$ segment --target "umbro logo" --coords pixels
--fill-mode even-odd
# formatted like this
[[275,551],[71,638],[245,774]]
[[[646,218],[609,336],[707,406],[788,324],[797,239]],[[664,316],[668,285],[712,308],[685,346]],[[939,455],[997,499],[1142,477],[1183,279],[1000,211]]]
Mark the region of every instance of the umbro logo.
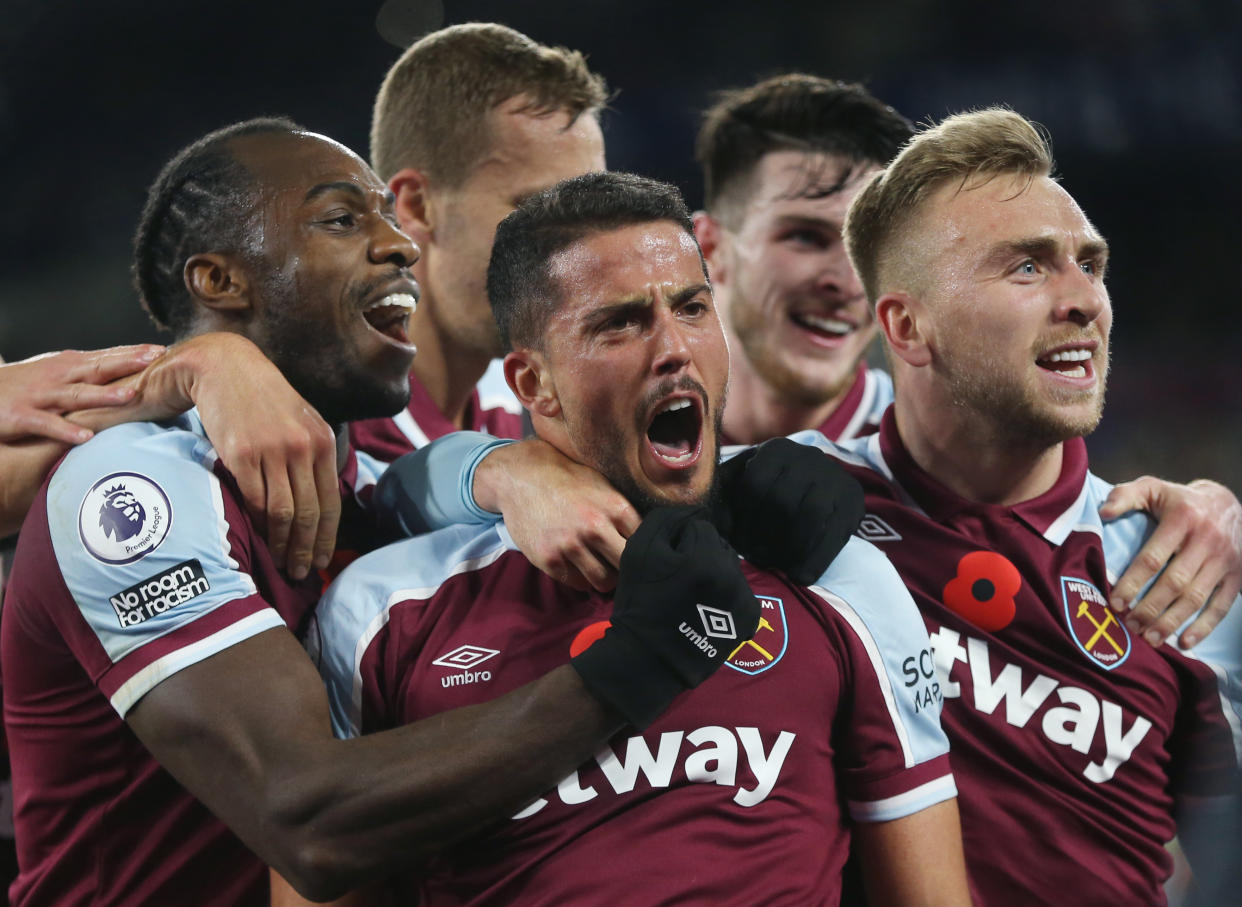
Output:
[[458,647],[434,660],[432,665],[457,669],[460,673],[446,675],[441,677],[441,683],[444,688],[488,681],[493,678],[490,670],[475,671],[471,669],[499,654],[499,650],[466,644]]
[[499,654],[499,650],[466,644],[458,647],[434,660],[432,664],[445,667],[456,668],[464,670],[469,669]]
[[708,639],[733,640],[737,639],[736,627],[730,612],[698,603],[697,608],[703,629],[703,633],[698,632],[684,621],[679,624],[679,632],[697,648],[710,658],[715,658],[717,654],[716,648]]
[[870,542],[894,542],[902,540],[902,536],[891,527],[886,521],[871,513],[867,513],[863,518],[856,533],[860,538]]
[[726,611],[701,604],[697,604],[697,609],[706,634],[709,637],[732,640],[737,638],[737,636],[732,614]]

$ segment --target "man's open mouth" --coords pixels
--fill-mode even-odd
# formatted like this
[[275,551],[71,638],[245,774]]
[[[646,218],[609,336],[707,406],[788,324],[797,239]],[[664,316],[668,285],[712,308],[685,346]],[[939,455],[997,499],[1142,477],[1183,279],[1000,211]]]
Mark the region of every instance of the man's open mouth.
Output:
[[1066,378],[1085,378],[1091,376],[1094,372],[1092,360],[1093,353],[1090,349],[1079,347],[1078,348],[1062,349],[1038,358],[1035,363],[1041,368],[1055,372]]
[[843,320],[818,314],[793,312],[789,317],[796,325],[821,337],[836,339],[846,336],[856,330],[856,325]]
[[363,315],[368,324],[376,331],[393,341],[404,346],[410,346],[410,339],[408,333],[409,318],[416,308],[416,297],[409,293],[391,293],[373,302],[363,311]]
[[702,406],[697,397],[679,396],[667,399],[657,407],[647,428],[646,435],[651,450],[659,461],[671,467],[681,467],[694,463],[700,451],[703,419]]

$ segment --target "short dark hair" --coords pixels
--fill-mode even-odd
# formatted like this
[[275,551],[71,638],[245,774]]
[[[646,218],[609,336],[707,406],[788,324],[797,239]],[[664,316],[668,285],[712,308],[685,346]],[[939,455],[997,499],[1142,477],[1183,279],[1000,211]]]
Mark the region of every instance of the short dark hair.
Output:
[[557,253],[590,234],[636,224],[664,221],[672,221],[693,237],[691,216],[679,191],[674,186],[632,174],[615,172],[601,172],[582,175],[559,183],[526,199],[498,225],[488,270],[487,288],[492,310],[506,350],[518,345],[540,348],[547,318],[559,306],[559,291],[549,272],[550,259]]
[[696,158],[703,171],[706,209],[721,217],[721,208],[744,201],[755,165],[768,153],[790,150],[839,156],[857,165],[886,165],[913,133],[912,123],[870,94],[863,86],[799,73],[775,76],[747,88],[722,92],[714,105],[707,110],[696,141]]
[[179,151],[162,169],[150,188],[133,243],[132,278],[141,303],[157,326],[172,331],[177,338],[185,335],[191,327],[194,309],[183,276],[185,261],[195,253],[215,251],[236,251],[246,247],[254,222],[247,216],[258,202],[254,176],[237,158],[231,143],[242,137],[260,134],[294,134],[306,130],[287,118],[257,118],[226,126],[201,138]]

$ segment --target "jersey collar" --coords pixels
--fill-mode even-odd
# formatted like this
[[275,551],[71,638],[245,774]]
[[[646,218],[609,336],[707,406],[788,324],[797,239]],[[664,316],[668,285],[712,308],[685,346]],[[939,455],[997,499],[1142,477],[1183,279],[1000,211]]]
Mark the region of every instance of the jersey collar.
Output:
[[884,413],[879,434],[880,453],[894,480],[931,519],[937,522],[946,522],[960,516],[995,517],[1006,513],[1026,524],[1039,535],[1050,537],[1061,534],[1056,528],[1075,520],[1082,506],[1082,498],[1088,471],[1088,461],[1085,441],[1079,437],[1064,442],[1061,470],[1057,480],[1048,491],[1038,497],[1009,506],[977,503],[957,495],[920,467],[909,454],[897,431],[894,406]]

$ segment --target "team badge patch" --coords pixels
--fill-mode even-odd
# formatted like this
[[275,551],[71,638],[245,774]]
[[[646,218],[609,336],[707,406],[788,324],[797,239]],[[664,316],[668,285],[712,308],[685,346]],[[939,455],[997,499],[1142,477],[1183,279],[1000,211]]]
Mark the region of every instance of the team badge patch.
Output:
[[156,549],[168,535],[172,519],[172,510],[168,497],[159,485],[142,475],[128,472],[118,472],[105,477],[94,484],[85,496],[79,510],[79,536],[89,555],[104,563],[118,565],[135,562]]
[[1086,580],[1070,577],[1060,577],[1064,610],[1070,634],[1081,651],[1106,670],[1112,670],[1124,662],[1129,655],[1131,643],[1128,631],[1117,619],[1113,611],[1108,607],[1106,598],[1095,585]]
[[766,596],[756,596],[761,606],[760,619],[757,631],[752,639],[741,643],[731,653],[725,663],[731,668],[746,674],[755,675],[763,672],[774,666],[784,656],[788,642],[788,635],[782,599]]

